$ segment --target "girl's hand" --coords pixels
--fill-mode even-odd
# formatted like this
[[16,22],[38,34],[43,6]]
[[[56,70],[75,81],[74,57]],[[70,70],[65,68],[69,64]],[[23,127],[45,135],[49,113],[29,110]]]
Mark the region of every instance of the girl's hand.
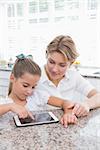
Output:
[[76,103],[72,111],[72,113],[76,115],[78,117],[84,116],[88,115],[89,111],[89,107],[87,103],[85,102],[84,102],[81,104]]
[[10,106],[10,110],[15,113],[21,118],[25,118],[29,116],[32,118],[32,116],[31,112],[30,112],[23,106],[13,103],[9,104]]
[[64,124],[64,127],[67,127],[69,123],[70,124],[77,124],[78,121],[76,116],[70,112],[67,113],[66,113],[61,117],[60,121],[63,126]]
[[73,109],[75,105],[75,103],[70,101],[63,101],[62,108],[66,114],[66,111],[67,113],[68,109]]

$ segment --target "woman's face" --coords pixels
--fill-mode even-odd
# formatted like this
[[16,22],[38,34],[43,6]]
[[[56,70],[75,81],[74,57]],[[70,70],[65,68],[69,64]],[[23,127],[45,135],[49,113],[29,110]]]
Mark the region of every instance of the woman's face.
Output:
[[12,95],[16,98],[20,99],[21,100],[25,100],[27,97],[28,96],[32,94],[33,90],[37,84],[38,80],[39,82],[40,76],[38,75],[33,75],[29,73],[25,73],[24,75],[17,79],[15,78],[13,74],[11,75],[13,76],[12,79],[12,88],[11,95]]
[[67,69],[70,65],[70,61],[69,63],[66,57],[65,59],[65,56],[63,54],[56,52],[52,52],[54,53],[49,54],[47,59],[46,70],[47,74],[51,81],[52,80],[59,80],[63,78],[65,74]]

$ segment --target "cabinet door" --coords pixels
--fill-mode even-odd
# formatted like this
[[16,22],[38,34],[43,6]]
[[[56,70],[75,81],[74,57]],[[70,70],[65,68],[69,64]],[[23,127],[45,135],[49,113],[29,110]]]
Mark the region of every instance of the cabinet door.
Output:
[[7,96],[9,83],[9,79],[11,71],[0,71],[0,96]]
[[3,97],[1,96],[6,97],[8,94],[8,87],[3,86],[5,87],[2,86],[2,88],[0,85],[0,97]]

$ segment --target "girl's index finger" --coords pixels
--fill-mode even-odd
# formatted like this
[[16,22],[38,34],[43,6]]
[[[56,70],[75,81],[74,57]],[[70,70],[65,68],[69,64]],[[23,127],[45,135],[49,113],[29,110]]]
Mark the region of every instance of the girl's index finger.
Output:
[[28,111],[28,115],[34,120],[35,119],[32,113],[33,112]]

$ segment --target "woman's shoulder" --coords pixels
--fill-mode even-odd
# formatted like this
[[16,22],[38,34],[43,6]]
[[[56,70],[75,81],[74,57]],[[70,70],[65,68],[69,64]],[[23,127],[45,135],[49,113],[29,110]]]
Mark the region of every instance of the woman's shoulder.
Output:
[[68,75],[71,76],[81,76],[81,74],[79,73],[80,72],[75,69],[72,69],[72,68],[68,70]]

